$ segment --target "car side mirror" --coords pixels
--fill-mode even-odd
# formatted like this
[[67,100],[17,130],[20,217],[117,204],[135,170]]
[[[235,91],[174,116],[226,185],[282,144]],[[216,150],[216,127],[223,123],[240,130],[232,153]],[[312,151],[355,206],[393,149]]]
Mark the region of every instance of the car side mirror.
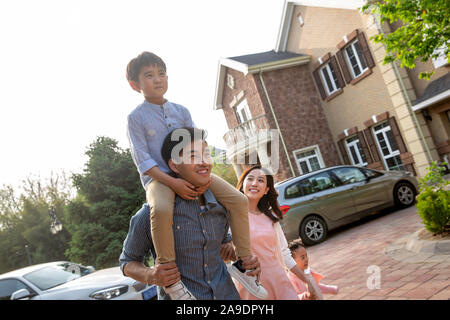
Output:
[[16,291],[11,295],[10,300],[17,300],[27,298],[29,298],[33,295],[26,289],[21,289]]
[[367,176],[366,179],[366,183],[368,183],[375,177],[373,176]]

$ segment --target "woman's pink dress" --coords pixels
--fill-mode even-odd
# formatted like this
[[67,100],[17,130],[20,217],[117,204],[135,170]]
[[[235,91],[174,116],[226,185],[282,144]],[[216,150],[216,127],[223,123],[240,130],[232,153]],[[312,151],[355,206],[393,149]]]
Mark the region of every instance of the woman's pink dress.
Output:
[[[274,229],[272,220],[262,213],[258,215],[249,213],[249,218],[251,245],[251,251],[259,260],[261,269],[260,278],[260,282],[267,291],[269,300],[298,300],[298,296],[294,288],[289,279],[281,260],[281,254],[275,229]],[[251,294],[241,285],[237,282],[237,288],[242,300],[259,300]]]

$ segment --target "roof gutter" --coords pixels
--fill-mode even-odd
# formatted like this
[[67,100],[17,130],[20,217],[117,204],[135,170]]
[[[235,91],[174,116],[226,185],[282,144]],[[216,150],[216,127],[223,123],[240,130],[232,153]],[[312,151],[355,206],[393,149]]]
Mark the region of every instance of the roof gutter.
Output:
[[289,165],[291,171],[292,177],[295,177],[295,172],[292,165],[288,151],[281,131],[279,126],[278,121],[271,102],[270,98],[268,94],[262,74],[263,70],[261,69],[259,73],[259,77],[265,94],[267,100],[273,117],[275,122],[275,124],[281,140]]

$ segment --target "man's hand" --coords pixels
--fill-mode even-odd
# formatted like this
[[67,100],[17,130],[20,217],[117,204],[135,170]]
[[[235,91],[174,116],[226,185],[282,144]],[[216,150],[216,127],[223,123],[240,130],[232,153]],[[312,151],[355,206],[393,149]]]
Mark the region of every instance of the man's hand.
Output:
[[222,244],[220,251],[221,258],[226,262],[226,261],[233,260],[233,261],[236,260],[235,252],[234,249],[233,245],[231,241],[229,241],[229,242]]
[[257,257],[252,255],[248,257],[242,258],[243,263],[242,266],[244,268],[247,270],[252,270],[245,273],[250,276],[255,276],[259,277],[261,271],[260,266],[260,264]]
[[198,191],[195,191],[196,187],[185,180],[180,178],[176,178],[171,182],[170,186],[172,190],[182,198],[186,200],[195,200],[198,195],[199,195]]
[[201,195],[202,194],[210,187],[212,179],[211,180],[211,176],[210,179],[208,183],[202,186],[196,187],[195,189],[198,193],[198,195]]
[[146,275],[146,283],[151,283],[161,287],[166,287],[171,285],[181,280],[180,274],[175,263],[171,262],[169,263],[159,264],[157,262],[153,268],[148,268]]

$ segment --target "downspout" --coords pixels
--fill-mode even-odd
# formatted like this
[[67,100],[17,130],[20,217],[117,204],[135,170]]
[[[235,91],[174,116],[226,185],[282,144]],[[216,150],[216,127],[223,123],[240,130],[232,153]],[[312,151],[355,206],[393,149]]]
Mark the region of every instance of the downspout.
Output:
[[285,152],[290,168],[292,174],[292,178],[296,176],[290,158],[285,142],[276,117],[272,104],[265,85],[262,75],[263,72],[261,68],[259,74],[259,75],[262,86],[267,100],[276,126],[278,132]]
[[[411,117],[412,117],[415,126],[419,135],[422,145],[425,150],[430,163],[431,164],[433,160],[430,150],[423,134],[422,130],[415,113],[412,109],[412,104],[411,102],[405,86],[403,80],[400,75],[400,74],[397,66],[395,62],[391,62],[395,74],[402,90],[403,95],[407,102],[407,108]],[[384,36],[386,36],[381,26],[379,18],[379,14],[378,12],[374,14],[375,21],[379,32]]]

